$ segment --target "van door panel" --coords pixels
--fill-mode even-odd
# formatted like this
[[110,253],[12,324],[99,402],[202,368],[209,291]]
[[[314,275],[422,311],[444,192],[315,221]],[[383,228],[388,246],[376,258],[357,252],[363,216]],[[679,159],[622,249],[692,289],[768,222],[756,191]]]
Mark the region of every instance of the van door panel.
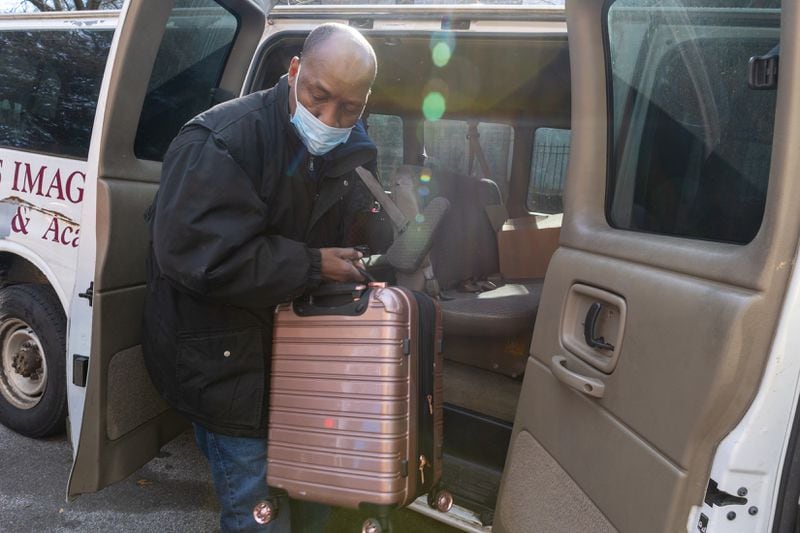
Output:
[[[136,157],[134,145],[146,96],[152,90],[151,77],[169,21],[171,31],[191,31],[202,26],[195,18],[207,17],[212,10],[236,15],[238,31],[223,63],[216,87],[223,90],[220,94],[238,94],[264,28],[265,14],[261,7],[249,0],[208,0],[197,2],[178,0],[155,2],[132,0],[125,5],[115,39],[116,53],[112,57],[101,94],[90,160],[97,179],[86,195],[85,209],[91,210],[89,220],[96,220],[96,230],[82,235],[89,243],[80,255],[78,272],[93,273],[91,320],[77,320],[70,324],[70,348],[89,341],[91,354],[83,410],[69,413],[79,422],[71,424],[75,458],[68,488],[68,498],[95,491],[126,477],[155,456],[161,446],[186,429],[189,423],[168,407],[150,382],[141,352],[142,317],[145,288],[144,264],[149,244],[143,213],[157,191],[161,163]],[[192,96],[190,87],[182,92],[192,101],[213,104],[213,91]],[[183,116],[174,121],[176,129],[192,116]],[[87,307],[87,299],[74,299],[72,304]],[[203,111],[182,103],[178,104],[195,113]]]
[[[495,517],[495,529],[500,522],[507,531],[539,531],[551,533],[572,533],[576,532],[613,533],[617,531],[582,489],[529,432],[521,431],[515,436],[507,462],[518,466],[504,474],[503,484],[504,504]],[[538,488],[545,486],[558,487],[542,494]]]
[[[132,279],[141,280],[145,279],[145,261],[131,261],[130,254],[132,250],[146,250],[149,244],[146,226],[143,214],[152,201],[154,190],[153,184],[135,181],[112,179],[102,179],[98,184],[97,214],[100,222],[97,229],[98,240],[97,259],[99,279],[98,284],[104,287],[114,288],[127,287]],[[125,238],[109,238],[113,235]]]
[[[799,163],[796,149],[792,149],[790,123],[799,124],[798,88],[800,5],[783,1],[781,20],[781,83],[778,92],[770,179],[763,222],[752,243],[739,245],[618,230],[607,224],[605,211],[608,135],[604,38],[604,1],[574,0],[567,4],[573,95],[572,147],[565,197],[565,215],[560,244],[547,272],[500,494],[494,531],[503,532],[538,531],[685,531],[692,506],[702,504],[716,445],[738,422],[755,395],[769,351],[798,240],[800,185],[790,172]],[[566,298],[572,286],[579,283],[614,293],[625,301],[627,314],[617,367],[608,375],[567,351],[560,338]],[[598,399],[559,383],[550,369],[553,356],[563,356],[569,368],[605,384],[604,396]],[[720,487],[734,494],[737,487]]]

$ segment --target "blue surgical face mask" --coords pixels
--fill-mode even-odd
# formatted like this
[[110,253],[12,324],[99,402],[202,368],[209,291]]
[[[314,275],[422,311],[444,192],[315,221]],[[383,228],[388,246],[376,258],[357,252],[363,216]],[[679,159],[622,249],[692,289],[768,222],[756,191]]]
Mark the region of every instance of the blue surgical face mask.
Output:
[[297,98],[297,88],[299,81],[299,71],[293,87],[296,104],[295,112],[290,121],[294,126],[300,138],[310,153],[316,156],[320,156],[329,152],[339,145],[347,141],[353,128],[337,128],[329,126],[313,115]]

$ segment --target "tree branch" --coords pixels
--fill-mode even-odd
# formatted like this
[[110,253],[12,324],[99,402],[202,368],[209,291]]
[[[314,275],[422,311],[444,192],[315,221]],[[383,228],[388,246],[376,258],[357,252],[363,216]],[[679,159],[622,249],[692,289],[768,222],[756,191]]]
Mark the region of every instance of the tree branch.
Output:
[[52,7],[47,4],[44,0],[26,0],[28,1],[32,4],[40,11],[52,11],[53,9]]
[[85,4],[84,4],[83,0],[74,0],[75,9],[78,10],[85,10],[86,8]]

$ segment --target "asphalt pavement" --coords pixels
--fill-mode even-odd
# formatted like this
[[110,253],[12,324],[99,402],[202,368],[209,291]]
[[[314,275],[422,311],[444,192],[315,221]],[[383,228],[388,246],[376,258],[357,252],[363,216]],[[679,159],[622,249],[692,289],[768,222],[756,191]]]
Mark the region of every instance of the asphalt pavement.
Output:
[[172,532],[213,531],[217,529],[218,509],[205,460],[195,446],[191,433],[185,433],[164,447],[158,456],[129,478],[95,494],[84,495],[69,503],[65,502],[65,492],[72,460],[71,448],[64,436],[41,440],[25,438],[0,425],[0,532],[106,532],[119,531],[168,533]]
[[[130,477],[95,494],[84,495],[69,504],[64,499],[72,459],[71,447],[64,436],[47,439],[31,439],[18,435],[0,424],[0,533],[99,532],[212,532],[218,530],[218,508],[206,461],[194,444],[192,433],[185,433],[164,447],[159,455]],[[450,533],[456,530],[410,511],[400,511],[393,521],[395,533]],[[359,532],[362,518],[357,512],[337,509],[325,533]]]

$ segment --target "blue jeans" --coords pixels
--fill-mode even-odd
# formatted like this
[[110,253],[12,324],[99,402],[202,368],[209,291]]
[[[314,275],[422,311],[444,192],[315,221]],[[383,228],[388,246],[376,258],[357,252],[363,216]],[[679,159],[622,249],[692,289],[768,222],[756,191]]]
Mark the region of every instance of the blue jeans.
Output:
[[270,490],[266,483],[267,463],[267,441],[263,438],[232,437],[212,432],[194,422],[194,431],[196,443],[209,462],[217,496],[221,509],[220,523],[221,533],[235,532],[302,533],[322,533],[330,513],[330,507],[322,504],[292,500],[290,507],[288,497],[281,497],[278,518],[266,526],[257,524],[252,515],[253,506],[270,496]]

